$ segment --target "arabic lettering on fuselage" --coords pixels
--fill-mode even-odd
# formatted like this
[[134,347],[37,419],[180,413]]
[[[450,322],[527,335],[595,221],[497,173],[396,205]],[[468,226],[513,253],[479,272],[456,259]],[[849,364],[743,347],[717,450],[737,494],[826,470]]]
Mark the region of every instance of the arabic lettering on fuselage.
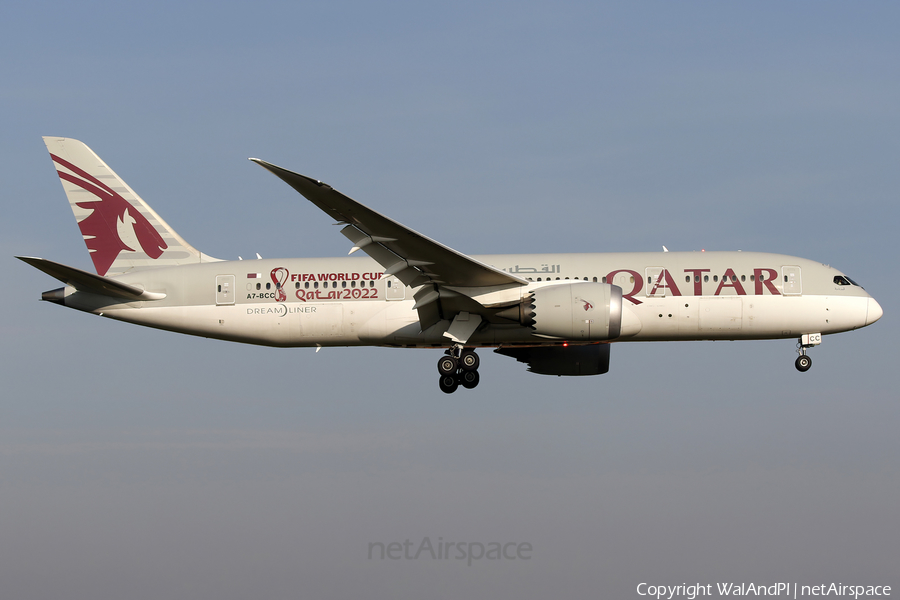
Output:
[[541,269],[534,267],[522,267],[518,265],[508,268],[507,272],[514,274],[524,273],[545,274],[556,273],[561,272],[560,265],[553,265],[541,264]]

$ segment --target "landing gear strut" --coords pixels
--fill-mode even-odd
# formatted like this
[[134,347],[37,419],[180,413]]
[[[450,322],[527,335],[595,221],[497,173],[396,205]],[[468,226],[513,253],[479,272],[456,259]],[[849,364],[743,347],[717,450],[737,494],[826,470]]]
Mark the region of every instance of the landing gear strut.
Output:
[[805,334],[798,340],[797,351],[799,355],[795,362],[796,369],[801,372],[805,372],[811,368],[812,364],[812,360],[807,354],[807,349],[812,347],[821,343],[821,334],[815,333],[817,334]]
[[480,381],[480,376],[477,370],[480,364],[480,358],[473,350],[457,345],[446,351],[444,356],[438,361],[437,367],[440,374],[439,387],[443,393],[454,393],[460,385],[468,390],[476,387]]

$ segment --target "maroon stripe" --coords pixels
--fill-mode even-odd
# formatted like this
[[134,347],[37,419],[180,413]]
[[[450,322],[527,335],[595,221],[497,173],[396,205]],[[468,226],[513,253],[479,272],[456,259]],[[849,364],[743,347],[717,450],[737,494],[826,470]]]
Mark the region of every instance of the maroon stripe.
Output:
[[[67,161],[51,153],[50,154],[52,160],[58,164],[72,171],[78,175],[99,186],[111,193],[114,193],[111,188],[99,180],[82,169]],[[70,178],[66,180],[72,181]]]

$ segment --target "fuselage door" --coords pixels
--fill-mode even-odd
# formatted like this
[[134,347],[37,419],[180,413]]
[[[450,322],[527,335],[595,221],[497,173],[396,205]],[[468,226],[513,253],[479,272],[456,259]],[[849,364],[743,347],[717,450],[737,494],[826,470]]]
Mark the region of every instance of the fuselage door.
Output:
[[665,297],[666,295],[667,286],[664,274],[664,268],[660,267],[648,267],[645,269],[646,283],[646,295],[649,297]]
[[216,305],[233,305],[235,301],[235,275],[216,275]]
[[801,270],[799,266],[783,266],[782,271],[783,280],[782,284],[783,288],[782,293],[785,295],[799,295],[802,293]]
[[405,297],[405,286],[400,280],[393,276],[384,277],[385,285],[385,300],[403,300]]

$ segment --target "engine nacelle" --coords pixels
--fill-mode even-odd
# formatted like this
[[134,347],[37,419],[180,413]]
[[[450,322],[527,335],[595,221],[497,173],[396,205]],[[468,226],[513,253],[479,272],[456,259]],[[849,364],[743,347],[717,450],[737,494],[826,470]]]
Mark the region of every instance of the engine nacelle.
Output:
[[602,283],[581,282],[566,284],[557,284],[536,288],[531,295],[530,307],[528,300],[522,308],[522,317],[529,317],[534,334],[575,341],[604,341],[618,338],[621,332],[623,308],[622,291],[621,287]]

